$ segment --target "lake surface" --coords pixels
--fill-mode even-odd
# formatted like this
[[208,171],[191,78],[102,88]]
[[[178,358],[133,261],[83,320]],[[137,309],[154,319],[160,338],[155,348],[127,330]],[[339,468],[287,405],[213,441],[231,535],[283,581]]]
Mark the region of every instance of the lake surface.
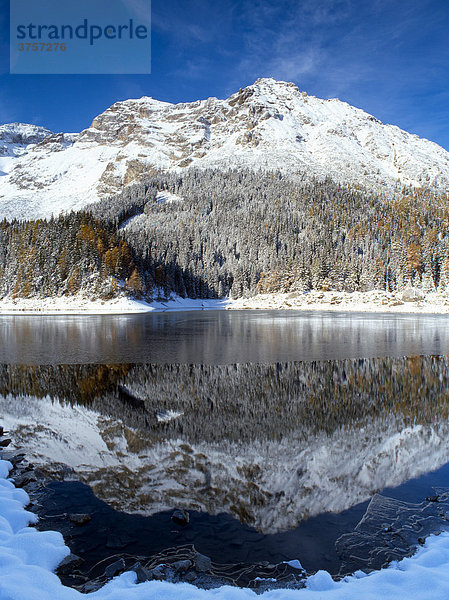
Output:
[[[434,316],[258,311],[206,311],[129,316],[74,316],[0,317],[0,420],[33,462],[51,467],[61,462],[74,468],[75,478],[89,485],[103,504],[76,487],[74,492],[56,486],[52,493],[60,494],[56,512],[80,512],[83,504],[128,531],[127,552],[151,553],[190,542],[218,562],[271,562],[298,559],[309,572],[323,567],[334,573],[376,567],[409,552],[418,539],[445,526],[446,489],[449,479],[449,318]],[[192,515],[188,528],[174,528],[169,518],[174,508],[184,508]],[[110,517],[111,507],[140,517]],[[92,562],[100,550],[92,548]]]
[[385,356],[397,356],[427,354],[445,354],[449,349],[449,318],[444,316],[319,312],[271,311],[200,311],[144,314],[140,315],[20,316],[0,316],[0,362],[22,364],[147,363],[194,363],[209,364],[266,363]]

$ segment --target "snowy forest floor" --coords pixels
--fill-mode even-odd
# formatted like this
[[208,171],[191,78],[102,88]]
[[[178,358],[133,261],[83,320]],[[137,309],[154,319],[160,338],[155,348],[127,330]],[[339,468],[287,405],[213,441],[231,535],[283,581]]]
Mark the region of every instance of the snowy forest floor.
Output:
[[84,296],[37,298],[5,298],[0,301],[0,314],[118,314],[160,311],[218,310],[265,309],[335,311],[386,313],[449,314],[449,293],[445,292],[424,294],[411,290],[400,292],[388,292],[381,290],[374,290],[367,292],[315,291],[262,294],[246,298],[212,300],[214,299],[194,299],[175,297],[169,300],[156,300],[152,302],[139,301],[128,297],[120,297],[109,300],[92,300]]

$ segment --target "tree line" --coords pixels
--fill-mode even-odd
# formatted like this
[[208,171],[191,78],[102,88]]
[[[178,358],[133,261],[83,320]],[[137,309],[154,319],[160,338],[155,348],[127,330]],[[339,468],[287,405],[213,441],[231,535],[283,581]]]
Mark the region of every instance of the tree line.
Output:
[[425,291],[445,291],[449,285],[449,213],[446,195],[408,188],[392,195],[369,192],[361,187],[311,179],[289,178],[277,172],[191,170],[180,173],[159,173],[140,183],[125,188],[121,194],[90,205],[84,211],[46,220],[2,222],[0,226],[0,295],[18,297],[68,295],[84,292],[93,297],[109,298],[121,293],[148,298],[168,297],[173,293],[192,298],[242,297],[261,293],[335,289],[366,291],[374,288],[394,291],[413,286]]

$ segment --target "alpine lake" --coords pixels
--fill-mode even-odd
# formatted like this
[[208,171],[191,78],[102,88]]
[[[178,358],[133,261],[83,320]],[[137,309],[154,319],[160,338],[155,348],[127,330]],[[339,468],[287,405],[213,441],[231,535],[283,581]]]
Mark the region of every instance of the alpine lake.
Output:
[[[210,558],[217,574],[233,583],[245,585],[325,568],[337,578],[361,569],[367,573],[413,553],[426,536],[446,528],[449,512],[449,319],[443,316],[292,311],[203,311],[126,315],[0,316],[0,420],[12,441],[4,456],[22,452],[20,477],[32,500],[31,508],[40,516],[39,528],[60,530],[73,554],[83,558],[77,583],[102,573],[106,565],[119,556],[130,562],[184,558],[194,550]],[[66,515],[87,515],[84,523],[74,523]]]

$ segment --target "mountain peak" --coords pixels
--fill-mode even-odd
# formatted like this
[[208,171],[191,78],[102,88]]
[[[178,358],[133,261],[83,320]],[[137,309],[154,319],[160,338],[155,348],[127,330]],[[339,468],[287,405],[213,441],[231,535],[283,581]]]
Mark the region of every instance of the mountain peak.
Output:
[[280,89],[290,89],[294,91],[299,91],[298,86],[294,83],[281,80],[277,80],[273,78],[269,77],[262,77],[264,78],[259,78],[255,81],[253,85],[262,88],[268,88],[273,90]]
[[300,94],[300,90],[295,83],[278,80],[271,78],[259,78],[252,84],[247,86],[236,93],[230,98],[239,97],[244,98],[244,100],[251,98],[257,99],[263,102],[274,103],[287,98],[292,99],[294,95]]

